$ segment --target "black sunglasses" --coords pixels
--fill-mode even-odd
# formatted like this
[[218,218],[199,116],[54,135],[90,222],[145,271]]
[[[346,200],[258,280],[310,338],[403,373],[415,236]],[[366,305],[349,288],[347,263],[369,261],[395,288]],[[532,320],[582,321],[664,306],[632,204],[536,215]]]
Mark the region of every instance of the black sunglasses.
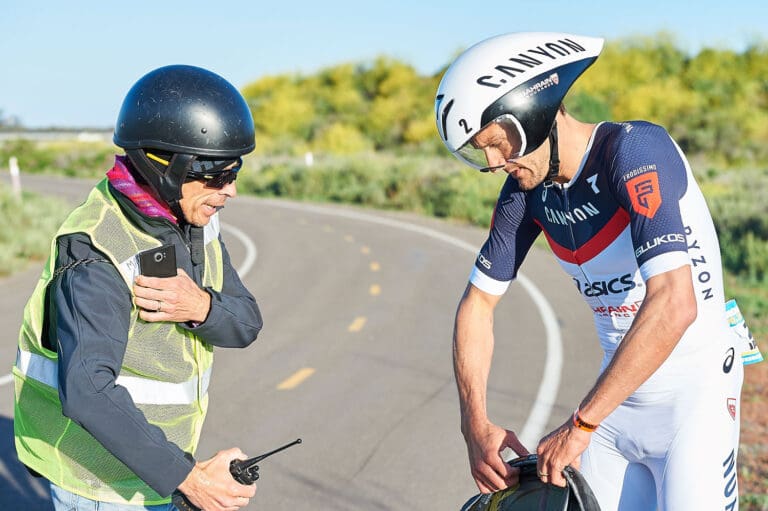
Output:
[[203,181],[206,188],[220,189],[236,180],[238,173],[242,166],[242,159],[238,158],[235,163],[235,166],[229,169],[220,172],[212,173],[189,171],[186,177],[186,181],[196,180]]

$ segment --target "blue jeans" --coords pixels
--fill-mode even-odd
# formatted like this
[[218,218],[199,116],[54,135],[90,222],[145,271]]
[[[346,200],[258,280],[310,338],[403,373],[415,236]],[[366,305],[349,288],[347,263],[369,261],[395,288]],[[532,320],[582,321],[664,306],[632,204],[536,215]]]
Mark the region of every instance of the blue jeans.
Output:
[[50,483],[51,497],[55,511],[178,511],[172,503],[146,506],[95,501],[72,493],[52,483]]

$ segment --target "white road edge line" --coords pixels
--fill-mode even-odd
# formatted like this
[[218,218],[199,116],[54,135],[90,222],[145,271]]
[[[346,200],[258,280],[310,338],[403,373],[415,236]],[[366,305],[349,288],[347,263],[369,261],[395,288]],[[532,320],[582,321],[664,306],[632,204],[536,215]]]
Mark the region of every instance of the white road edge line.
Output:
[[246,252],[244,259],[239,268],[236,270],[241,278],[243,278],[249,273],[256,261],[258,253],[255,245],[249,236],[241,230],[227,223],[222,222],[220,227],[224,230],[232,234],[241,241],[245,248]]
[[[518,438],[522,444],[534,450],[545,429],[555,402],[560,383],[563,361],[562,337],[555,313],[549,303],[533,282],[519,272],[517,279],[530,296],[538,309],[545,328],[547,351],[542,379],[532,408]],[[270,199],[257,199],[258,201],[279,207],[364,221],[418,233],[468,251],[474,255],[478,254],[478,248],[462,240],[427,227],[393,219],[380,217],[360,212]]]
[[[236,270],[241,278],[243,278],[249,273],[256,261],[258,252],[255,245],[249,236],[239,229],[231,225],[221,222],[221,228],[235,236],[244,245],[246,253],[244,259],[239,268]],[[13,375],[11,373],[0,377],[0,387],[10,383],[13,381]]]

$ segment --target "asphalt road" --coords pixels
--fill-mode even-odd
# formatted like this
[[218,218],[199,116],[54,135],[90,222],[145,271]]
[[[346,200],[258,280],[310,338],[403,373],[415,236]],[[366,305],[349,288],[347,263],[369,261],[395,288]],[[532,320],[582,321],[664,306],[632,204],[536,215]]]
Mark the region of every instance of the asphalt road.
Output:
[[[304,442],[261,462],[257,497],[246,509],[377,510],[457,510],[476,490],[470,476],[459,425],[458,403],[451,363],[451,337],[454,311],[486,231],[432,219],[339,206],[315,205],[239,196],[221,213],[226,244],[245,282],[260,304],[266,325],[257,341],[247,350],[217,350],[210,392],[211,402],[197,457],[204,459],[221,449],[237,446],[252,457],[300,437]],[[494,421],[517,431],[532,450],[538,438],[565,420],[596,377],[600,355],[589,312],[548,251],[534,248],[523,268],[525,280],[512,285],[496,314],[496,354],[489,384],[489,413]],[[39,274],[41,264],[33,264],[28,270],[0,281],[0,324],[5,335],[0,341],[0,509],[33,511],[51,508],[46,487],[27,475],[16,459],[13,444],[13,385],[3,381],[14,361],[21,312]],[[93,182],[24,175],[24,188],[57,195],[73,203],[82,201]]]

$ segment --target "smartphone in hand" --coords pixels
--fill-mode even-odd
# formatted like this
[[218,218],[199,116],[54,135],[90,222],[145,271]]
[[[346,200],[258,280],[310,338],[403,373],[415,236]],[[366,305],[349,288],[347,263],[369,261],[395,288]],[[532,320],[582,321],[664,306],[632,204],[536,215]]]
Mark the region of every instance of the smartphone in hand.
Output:
[[169,244],[142,252],[138,254],[139,265],[141,274],[146,276],[157,277],[171,277],[177,275],[175,245]]

